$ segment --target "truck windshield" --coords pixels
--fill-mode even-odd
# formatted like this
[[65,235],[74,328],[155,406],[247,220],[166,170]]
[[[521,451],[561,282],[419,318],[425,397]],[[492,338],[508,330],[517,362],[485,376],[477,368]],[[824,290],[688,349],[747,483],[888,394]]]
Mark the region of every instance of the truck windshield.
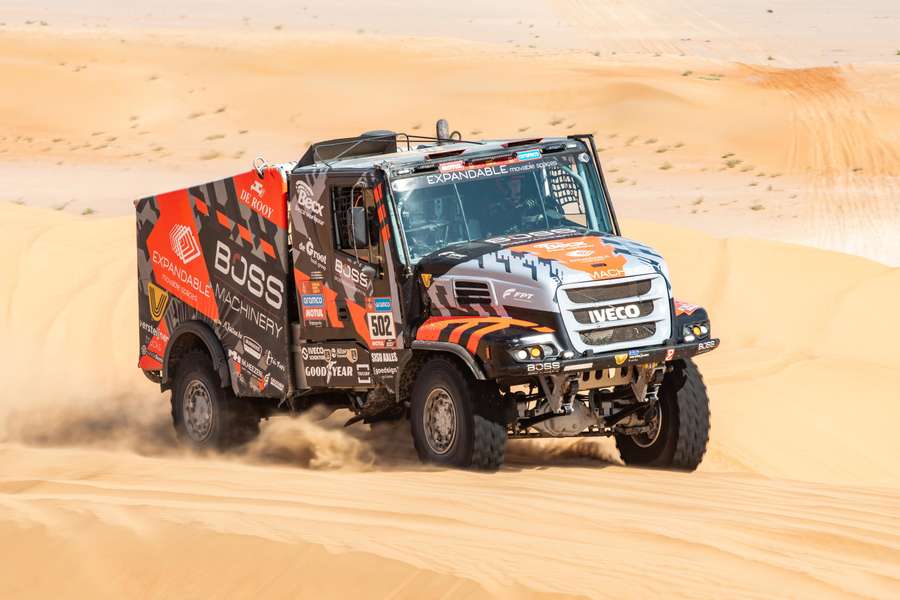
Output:
[[612,233],[611,221],[597,174],[589,155],[584,152],[543,156],[538,149],[517,153],[516,158],[478,165],[445,162],[440,172],[430,173],[395,179],[392,186],[410,254],[413,263],[434,252],[459,243],[565,227],[605,233]]

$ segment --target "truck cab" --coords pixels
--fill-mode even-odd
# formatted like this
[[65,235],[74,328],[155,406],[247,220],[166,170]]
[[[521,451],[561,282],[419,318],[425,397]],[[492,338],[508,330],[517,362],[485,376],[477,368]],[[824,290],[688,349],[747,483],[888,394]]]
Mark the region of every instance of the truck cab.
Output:
[[424,461],[462,467],[499,468],[507,438],[615,436],[624,462],[694,469],[702,458],[708,436],[708,397],[692,357],[717,347],[705,309],[674,299],[665,260],[647,245],[622,237],[591,135],[465,142],[440,127],[434,139],[382,131],[313,144],[297,162],[271,166],[259,163],[250,173],[178,192],[143,199],[137,203],[141,325],[141,368],[171,394],[176,430],[193,446],[228,445],[252,439],[262,418],[323,403],[352,410],[351,423],[409,418],[416,449]]

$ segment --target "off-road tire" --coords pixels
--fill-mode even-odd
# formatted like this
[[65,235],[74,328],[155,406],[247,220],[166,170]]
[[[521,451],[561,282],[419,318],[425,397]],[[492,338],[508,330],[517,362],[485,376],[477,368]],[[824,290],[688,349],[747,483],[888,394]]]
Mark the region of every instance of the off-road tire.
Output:
[[[492,412],[481,410],[490,400],[491,389],[475,380],[452,359],[437,356],[429,359],[422,365],[412,389],[410,413],[410,423],[414,444],[419,457],[423,462],[462,468],[472,468],[484,470],[497,470],[504,461],[507,436],[506,427],[485,414]],[[455,410],[456,435],[447,450],[442,453],[435,451],[426,437],[425,411],[429,394],[441,388],[449,395]]]
[[[222,387],[221,382],[212,365],[210,357],[204,351],[192,350],[181,357],[177,365],[171,399],[173,425],[179,441],[200,451],[213,450],[226,450],[246,443],[258,436],[260,417],[249,400],[236,398],[230,387]],[[208,434],[199,439],[188,431],[188,425],[185,421],[184,404],[186,400],[186,392],[192,384],[202,386],[209,397],[211,422]]]
[[639,465],[693,471],[699,466],[705,453],[709,437],[710,421],[709,401],[705,384],[697,367],[690,359],[685,359],[684,369],[677,369],[666,376],[660,389],[659,400],[662,413],[662,427],[654,443],[644,447],[638,444],[632,436],[616,434],[615,438],[622,460],[629,465]]

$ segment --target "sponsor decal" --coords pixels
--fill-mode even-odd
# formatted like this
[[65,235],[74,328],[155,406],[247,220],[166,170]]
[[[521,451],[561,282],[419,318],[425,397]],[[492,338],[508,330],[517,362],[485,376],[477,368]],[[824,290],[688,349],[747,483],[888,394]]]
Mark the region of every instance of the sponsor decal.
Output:
[[370,356],[371,363],[394,363],[398,361],[398,357],[397,352],[372,352]]
[[319,226],[324,226],[324,205],[318,201],[309,185],[305,182],[301,180],[297,180],[295,186],[297,201],[297,208],[302,216],[311,220]]
[[462,260],[468,257],[463,254],[452,251],[442,251],[437,254],[437,256],[447,258],[453,260]]
[[574,250],[566,253],[566,257],[577,258],[586,258],[594,256],[594,249],[583,249],[581,250]]
[[640,361],[649,357],[649,353],[644,351],[636,350],[629,350],[627,354],[629,362],[636,362]]
[[336,365],[335,361],[331,360],[324,365],[310,365],[305,367],[304,372],[307,377],[320,378],[324,378],[327,385],[331,384],[334,378],[346,378],[353,377],[354,373],[354,369],[353,365]]
[[507,288],[502,295],[503,300],[512,300],[529,303],[534,299],[535,293],[525,292],[515,288]]
[[303,318],[306,325],[314,327],[321,327],[325,325],[326,315],[324,307],[317,307],[303,306]]
[[[301,348],[301,357],[304,363],[304,371],[307,377],[324,379],[326,385],[331,383],[334,378],[354,378],[356,371],[356,364],[359,359],[358,349],[354,348],[321,346],[317,345],[308,345]],[[370,370],[367,363],[364,370]]]
[[[588,252],[592,256],[594,253],[594,246],[583,239],[575,240],[563,240],[559,241],[543,242],[534,245],[534,247],[551,252],[555,252],[568,251],[566,255],[571,256],[583,251]],[[585,248],[588,250],[580,250]]]
[[[225,286],[216,285],[216,296],[221,304],[240,314],[243,319],[257,326],[260,330],[273,336],[277,339],[281,339],[281,334],[284,327],[279,320],[274,319],[251,304],[245,301],[243,297],[238,294],[231,293]],[[234,332],[240,340],[242,336],[238,333]],[[222,322],[223,327],[227,320]]]
[[305,361],[325,361],[335,359],[341,359],[351,363],[356,363],[359,357],[357,348],[332,347],[313,345],[306,345],[301,348],[301,358]]
[[301,301],[304,306],[320,307],[324,306],[324,295],[320,294],[305,294],[301,297]]
[[195,305],[199,302],[198,294],[210,299],[212,295],[211,287],[208,283],[204,283],[198,276],[179,266],[168,257],[161,254],[154,249],[151,256],[152,261],[163,269],[159,273],[160,279],[171,289],[175,290],[188,301]]
[[371,297],[366,299],[366,308],[367,312],[391,312],[392,308],[392,301],[390,297]]
[[357,380],[359,384],[371,384],[371,372],[370,365],[363,363],[357,365]]
[[312,240],[308,239],[306,243],[302,247],[306,254],[315,265],[321,269],[325,269],[327,265],[327,255],[324,253],[317,250]]
[[695,311],[701,308],[701,306],[681,301],[676,299],[674,302],[675,311],[676,315],[684,314],[688,315],[692,315]]
[[373,375],[380,377],[391,377],[395,375],[398,371],[398,366],[381,366],[373,368]]
[[468,168],[463,170],[449,171],[443,172],[426,176],[426,183],[430,185],[469,180],[473,180],[482,178],[508,174],[510,170],[504,165],[496,165],[476,168]]
[[640,307],[636,304],[627,304],[613,307],[605,307],[589,310],[588,315],[593,324],[626,319],[632,319],[640,316]]
[[339,277],[348,282],[361,287],[365,290],[369,290],[371,286],[371,279],[365,270],[349,263],[345,260],[335,257],[335,272]]
[[259,361],[262,357],[262,346],[255,340],[248,336],[244,336],[242,341],[244,352],[251,357]]
[[170,245],[173,251],[183,264],[187,265],[200,256],[201,252],[199,244],[190,227],[182,224],[175,224],[170,231],[169,235]]
[[270,385],[274,388],[280,393],[282,393],[286,390],[284,384],[269,374],[266,374],[265,379],[265,383]]
[[616,354],[614,357],[615,363],[620,366],[625,363],[628,358],[628,354],[626,353],[622,353],[620,354]]
[[675,350],[674,348],[669,348],[666,353],[665,360],[667,362],[671,361],[674,358]]
[[597,280],[602,280],[623,277],[625,276],[625,271],[622,269],[612,268],[614,269],[603,269],[592,272],[592,279]]
[[527,233],[519,233],[506,236],[501,236],[485,240],[486,242],[501,245],[507,245],[532,242],[538,240],[555,237],[562,235],[576,234],[580,232],[573,229],[567,228],[557,228],[557,229]]
[[231,250],[223,241],[217,240],[214,264],[216,270],[225,275],[229,275],[234,282],[257,298],[262,299],[270,306],[275,309],[279,309],[283,306],[284,294],[284,282],[274,275],[266,275],[265,271],[259,265],[250,262],[243,256]]
[[541,157],[541,149],[533,149],[517,152],[516,157],[519,161],[525,161],[537,159]]
[[432,285],[433,279],[433,275],[430,273],[423,273],[419,276],[425,288],[428,289]]
[[165,314],[168,306],[169,297],[169,293],[153,283],[148,281],[148,302],[151,316],[154,321],[159,322]]
[[285,365],[272,354],[271,350],[266,350],[265,360],[266,366],[273,366],[286,374],[287,372]]
[[255,180],[248,188],[240,191],[239,200],[244,204],[268,220],[273,220],[273,215],[274,209],[264,201],[265,192],[265,188],[259,180]]
[[227,353],[229,358],[235,366],[237,372],[239,373],[245,371],[257,379],[264,379],[264,374],[260,368],[251,362],[246,360],[237,352],[233,349],[229,349]]
[[532,373],[543,373],[556,372],[560,370],[560,362],[547,362],[545,363],[535,363],[527,365],[527,372]]
[[464,169],[465,166],[464,161],[459,160],[457,161],[452,161],[441,163],[439,166],[439,170],[441,173],[460,170]]
[[702,353],[710,351],[716,348],[718,342],[714,340],[710,340],[710,341],[699,343],[697,347],[697,354]]
[[324,292],[322,282],[318,280],[307,280],[300,283],[300,287],[302,312],[302,317],[304,325],[310,327],[325,327],[327,323],[326,317]]
[[139,322],[140,329],[148,333],[155,338],[159,338],[165,344],[167,344],[169,340],[169,334],[162,331],[157,327],[143,321]]

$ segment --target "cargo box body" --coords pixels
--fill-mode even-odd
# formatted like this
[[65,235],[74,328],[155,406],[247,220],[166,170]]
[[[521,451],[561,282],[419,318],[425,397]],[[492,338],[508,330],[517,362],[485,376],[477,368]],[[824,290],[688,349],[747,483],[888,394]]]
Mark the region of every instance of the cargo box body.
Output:
[[226,179],[141,199],[136,203],[137,227],[140,336],[139,366],[146,372],[163,374],[172,342],[189,323],[205,323],[222,345],[230,374],[231,386],[237,396],[264,397],[284,397],[292,390],[289,355],[291,311],[296,311],[292,281],[288,277],[291,262],[288,248],[286,175],[280,167],[267,167],[259,172],[253,170]]

